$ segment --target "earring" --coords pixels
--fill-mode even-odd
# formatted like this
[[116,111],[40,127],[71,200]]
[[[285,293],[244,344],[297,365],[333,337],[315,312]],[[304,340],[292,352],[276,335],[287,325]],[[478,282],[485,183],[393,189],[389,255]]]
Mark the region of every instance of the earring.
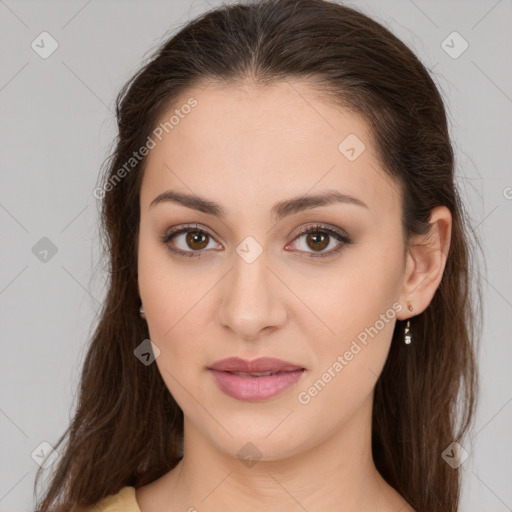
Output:
[[[408,319],[407,322],[405,329],[404,335],[404,340],[405,344],[411,344],[412,339],[412,335],[410,331],[410,319]],[[415,309],[411,306],[413,305],[408,305],[408,308],[411,312]]]
[[142,303],[141,304],[139,308],[139,311],[140,317],[144,319],[146,318]]
[[405,329],[405,335],[404,340],[405,344],[410,344],[412,340],[412,339],[410,331],[410,320],[407,320],[407,323]]

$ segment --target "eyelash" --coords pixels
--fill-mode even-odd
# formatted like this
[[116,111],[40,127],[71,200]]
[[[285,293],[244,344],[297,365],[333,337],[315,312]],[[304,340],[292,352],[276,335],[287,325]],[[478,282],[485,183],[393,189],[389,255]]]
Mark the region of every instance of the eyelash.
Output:
[[[325,234],[334,238],[340,243],[336,248],[324,253],[311,253],[307,252],[311,258],[320,258],[332,256],[340,252],[346,246],[352,243],[351,239],[343,233],[327,227],[323,225],[319,224],[307,227],[299,232],[293,241],[305,235],[312,233],[318,233]],[[195,257],[199,258],[204,250],[198,251],[183,251],[179,249],[173,248],[169,245],[171,239],[180,234],[192,232],[206,235],[211,238],[214,238],[207,231],[200,228],[196,225],[189,225],[185,226],[180,226],[171,230],[161,237],[163,242],[172,253],[191,258]]]

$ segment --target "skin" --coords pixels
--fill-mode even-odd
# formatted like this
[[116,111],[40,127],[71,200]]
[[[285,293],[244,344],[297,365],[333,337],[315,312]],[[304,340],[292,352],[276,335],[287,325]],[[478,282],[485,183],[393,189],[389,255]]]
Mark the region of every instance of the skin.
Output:
[[[141,191],[141,212],[138,254],[138,284],[152,341],[161,351],[155,362],[167,386],[184,413],[184,458],[173,470],[135,492],[141,512],[172,511],[227,511],[242,510],[303,511],[411,511],[401,496],[384,481],[375,468],[371,454],[371,422],[373,390],[388,354],[395,322],[420,314],[429,304],[441,280],[449,247],[452,215],[444,206],[432,211],[430,237],[416,237],[411,247],[403,245],[400,189],[382,170],[363,118],[319,99],[308,82],[281,82],[263,90],[253,84],[199,86],[186,92],[176,106],[193,96],[199,103],[149,153]],[[270,355],[304,366],[307,370],[298,383],[277,396],[258,403],[235,400],[219,390],[206,367],[218,360],[234,355],[249,359]],[[366,328],[371,326],[397,302],[401,308],[368,342],[306,405],[298,400],[299,393],[308,390]],[[363,200],[367,207],[337,203],[293,214],[277,222],[269,214],[274,203],[297,196],[315,194],[329,188]],[[334,255],[314,259],[315,246],[298,230],[317,223],[346,231],[353,242]],[[227,212],[224,220],[168,201],[150,208],[152,199],[169,189],[205,197],[222,205]],[[205,243],[187,244],[183,233],[168,243],[190,253],[202,246],[200,259],[171,254],[161,238],[172,227],[192,223],[209,232]],[[356,134],[367,148],[352,162],[337,148],[349,134]],[[264,250],[256,260],[248,264],[235,250],[250,235]],[[250,467],[237,454],[249,441],[259,449],[259,459]],[[341,243],[331,236],[320,251],[326,253]]]

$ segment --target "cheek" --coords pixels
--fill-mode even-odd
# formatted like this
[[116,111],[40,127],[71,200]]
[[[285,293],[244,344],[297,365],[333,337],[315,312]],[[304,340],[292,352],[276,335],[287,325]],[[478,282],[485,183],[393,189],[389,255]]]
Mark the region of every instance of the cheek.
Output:
[[186,261],[178,262],[167,250],[164,243],[158,240],[158,236],[150,234],[148,230],[141,230],[141,234],[138,255],[138,278],[140,294],[146,313],[148,324],[155,341],[165,342],[175,336],[177,331],[190,321],[190,317],[195,314],[195,309],[210,287],[214,277],[205,272],[200,278],[188,270]]
[[396,319],[396,310],[392,307],[399,295],[402,275],[402,247],[400,241],[400,232],[394,236],[388,236],[385,240],[376,236],[368,237],[369,242],[361,242],[357,246],[349,247],[335,264],[330,265],[329,269],[308,278],[289,275],[289,279],[294,279],[293,290],[305,305],[304,314],[297,315],[295,320],[301,324],[304,331],[308,331],[311,339],[316,339],[320,347],[332,348],[337,351],[342,350],[361,334],[364,342],[365,333],[369,328],[376,336],[373,326],[377,328],[379,339],[389,339],[392,334],[392,325]]
[[138,278],[140,294],[144,306],[150,337],[160,350],[160,355],[157,359],[158,366],[174,374],[176,370],[176,360],[185,363],[193,362],[193,356],[196,351],[194,347],[195,340],[201,339],[199,333],[204,331],[204,327],[200,325],[199,319],[203,317],[201,311],[201,302],[211,285],[209,281],[213,278],[196,279],[181,270],[180,266],[173,263],[163,244],[153,240],[145,233],[141,233],[138,257]]
[[324,279],[321,286],[308,288],[315,291],[306,294],[306,287],[301,290],[307,298],[308,306],[317,313],[318,318],[308,315],[308,320],[302,320],[302,329],[308,332],[312,350],[315,355],[315,369],[307,384],[313,386],[309,391],[303,387],[301,391],[306,393],[304,401],[316,402],[318,407],[331,401],[341,406],[343,410],[351,410],[361,403],[371,391],[386,361],[396,321],[397,310],[401,307],[397,300],[401,276],[402,250],[399,240],[394,244],[391,236],[384,252],[379,241],[346,253],[346,257],[328,280]]
[[297,392],[296,397],[299,409],[313,423],[317,425],[318,430],[327,435],[349,421],[366,402],[371,401],[373,389],[385,363],[388,354],[394,327],[394,311],[392,307],[388,312],[390,319],[373,321],[360,329],[345,329],[340,325],[341,334],[335,342],[328,345],[317,344],[317,352],[321,346],[322,353],[313,372]]

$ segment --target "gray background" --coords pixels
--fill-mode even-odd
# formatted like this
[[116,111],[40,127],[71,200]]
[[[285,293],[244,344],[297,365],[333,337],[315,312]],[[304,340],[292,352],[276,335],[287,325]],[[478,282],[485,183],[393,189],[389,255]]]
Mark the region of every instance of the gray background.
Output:
[[[0,364],[0,511],[25,511],[33,508],[32,490],[38,455],[54,443],[68,425],[84,349],[104,293],[97,234],[98,201],[91,194],[115,133],[113,110],[116,93],[146,55],[170,32],[219,1],[26,1],[0,0],[0,41],[2,64],[0,71],[0,116],[1,166],[0,215],[2,238],[0,285],[2,349]],[[511,146],[512,140],[512,1],[371,0],[350,3],[383,23],[408,44],[433,73],[446,100],[457,157],[459,186],[484,247],[488,272],[484,275],[485,307],[484,333],[479,357],[482,380],[481,403],[471,441],[463,445],[470,455],[462,466],[465,480],[462,511],[512,511],[512,392],[510,331],[512,314],[511,236],[512,204]],[[44,60],[30,45],[45,30],[59,43],[56,51]],[[462,40],[454,38],[450,56],[441,43],[456,30],[470,46],[456,59],[453,52],[462,50]],[[56,254],[41,252],[54,245]]]

